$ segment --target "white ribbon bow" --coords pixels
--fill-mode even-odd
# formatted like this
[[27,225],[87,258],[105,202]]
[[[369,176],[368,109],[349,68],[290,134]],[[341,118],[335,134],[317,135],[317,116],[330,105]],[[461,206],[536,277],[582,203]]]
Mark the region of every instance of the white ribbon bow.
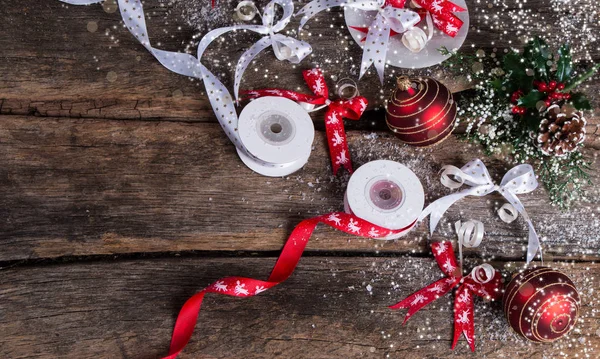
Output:
[[[500,193],[523,217],[529,227],[527,258],[527,263],[531,262],[539,250],[541,256],[542,251],[539,239],[531,220],[517,194],[529,193],[537,188],[538,184],[532,167],[526,163],[514,167],[505,174],[499,186],[493,182],[485,165],[480,159],[474,159],[460,169],[453,166],[446,166],[442,167],[441,183],[445,186],[453,189],[458,188],[464,184],[470,187],[461,191],[441,198],[430,204],[419,217],[419,222],[430,214],[430,232],[433,233],[443,215],[449,207],[459,200],[467,196],[484,196],[496,191]],[[449,178],[454,175],[455,179]]]
[[[314,0],[303,7],[296,15],[303,15],[300,24],[299,31],[303,27],[308,20],[321,11],[333,7],[342,6],[349,7],[364,11],[378,11],[378,13],[373,21],[368,27],[368,31],[363,50],[362,62],[359,79],[361,78],[373,63],[379,76],[381,83],[383,83],[384,71],[389,44],[390,30],[400,33],[408,32],[406,41],[403,39],[403,43],[413,51],[417,51],[418,45],[422,40],[419,31],[413,26],[420,22],[420,17],[416,12],[406,9],[395,8],[389,5],[384,7],[386,0]],[[433,27],[429,25],[428,19],[428,26],[433,32]]]
[[[263,50],[270,46],[272,47],[275,55],[278,60],[286,60],[295,64],[299,63],[308,55],[312,52],[311,46],[306,42],[287,36],[277,33],[285,28],[290,21],[294,10],[294,6],[292,0],[273,0],[266,5],[262,18],[262,25],[238,25],[216,29],[209,32],[203,37],[199,43],[197,56],[200,60],[203,54],[210,43],[220,36],[230,31],[243,30],[249,30],[264,35],[266,35],[243,53],[237,64],[234,82],[234,94],[236,99],[238,99],[239,88],[242,76],[248,66],[257,55]],[[283,10],[282,18],[274,24],[275,10],[275,5],[281,6]]]
[[[230,93],[221,81],[205,67],[201,63],[197,58],[189,54],[166,51],[152,47],[148,35],[142,3],[125,0],[118,0],[119,7],[123,21],[129,30],[150,53],[166,68],[176,73],[202,80],[212,107],[219,122],[231,142],[241,151],[248,155],[253,157],[246,149],[242,143],[237,130],[238,126],[238,116]],[[75,5],[87,5],[101,2],[105,0],[60,0],[63,2]],[[260,161],[263,165],[272,167],[274,165]],[[288,11],[291,13],[293,9]]]

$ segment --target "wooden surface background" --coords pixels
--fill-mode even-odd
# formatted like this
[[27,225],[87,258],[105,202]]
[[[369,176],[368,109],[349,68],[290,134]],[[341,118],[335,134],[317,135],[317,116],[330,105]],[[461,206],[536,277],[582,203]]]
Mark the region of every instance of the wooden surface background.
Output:
[[[284,178],[264,178],[245,168],[217,124],[201,84],[168,72],[122,27],[119,14],[104,6],[69,6],[53,0],[0,1],[0,358],[159,358],[166,353],[176,315],[186,299],[212,281],[229,274],[266,278],[292,228],[303,219],[340,208],[347,176],[332,177],[320,116],[314,115],[317,132],[310,161],[300,172]],[[449,224],[458,219],[480,219],[486,224],[486,238],[481,248],[467,252],[472,264],[488,258],[507,275],[523,264],[526,230],[522,220],[506,225],[493,214],[503,202],[499,195],[466,199],[450,209],[439,231],[430,239],[423,223],[402,240],[383,242],[353,237],[319,226],[296,272],[285,284],[246,300],[209,295],[204,304],[195,335],[181,358],[281,357],[286,358],[444,358],[448,357],[509,358],[596,358],[600,356],[599,285],[600,225],[597,186],[589,186],[585,201],[567,213],[550,206],[543,188],[521,197],[545,244],[546,262],[563,269],[575,282],[582,294],[582,319],[569,337],[550,345],[534,345],[516,336],[507,326],[498,303],[476,302],[477,354],[470,353],[464,340],[451,352],[451,296],[444,297],[402,326],[404,314],[385,308],[440,276],[428,250],[428,240],[455,239]],[[449,192],[439,184],[437,172],[444,163],[460,166],[475,157],[483,158],[497,180],[511,166],[501,159],[484,157],[480,148],[452,138],[429,150],[404,147],[384,129],[382,111],[371,110],[360,122],[347,122],[350,149],[356,166],[374,159],[392,159],[406,164],[417,173],[428,193],[427,202]],[[242,85],[247,88],[273,86],[303,89],[300,70],[319,63],[330,76],[344,77],[356,71],[351,64],[360,60],[360,49],[351,40],[336,9],[328,22],[324,14],[309,25],[315,56],[295,67],[278,61],[266,50],[253,66],[280,75],[277,79],[249,69]],[[200,32],[181,23],[177,3],[153,0],[144,2],[153,43],[167,50],[180,50]],[[359,83],[361,91],[375,108],[390,91],[395,74],[391,68],[383,90],[372,73]],[[463,48],[491,50],[490,39],[496,35],[482,25],[485,21],[472,11],[472,29]],[[245,34],[228,46],[206,53],[219,59],[234,58],[256,38]],[[590,115],[586,155],[594,160],[600,147],[597,137],[598,118]],[[419,73],[434,74],[457,92],[469,86],[463,80],[452,78],[436,67]],[[326,61],[337,56],[331,44],[345,40],[349,50],[342,65]],[[586,88],[597,108],[600,81],[591,81]],[[526,2],[525,7],[550,14],[541,0]],[[592,179],[599,184],[598,163],[593,163]],[[507,11],[492,8],[502,21]],[[482,4],[468,0],[470,10]],[[494,46],[504,48],[508,43],[498,40]]]

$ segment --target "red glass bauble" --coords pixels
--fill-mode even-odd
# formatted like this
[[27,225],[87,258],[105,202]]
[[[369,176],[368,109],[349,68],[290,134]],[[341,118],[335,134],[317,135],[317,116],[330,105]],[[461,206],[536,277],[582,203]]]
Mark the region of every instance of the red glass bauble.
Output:
[[411,80],[403,76],[397,79],[397,87],[390,98],[386,108],[386,121],[388,126],[400,140],[408,144],[418,146],[429,146],[440,142],[449,136],[453,129],[457,112],[457,108],[451,92],[442,84],[434,79],[425,77]]
[[577,320],[579,309],[579,294],[572,281],[563,272],[546,267],[537,267],[528,269],[516,275],[508,285],[504,294],[503,303],[505,314],[510,325],[517,333],[534,342],[551,342],[564,336],[573,328]]

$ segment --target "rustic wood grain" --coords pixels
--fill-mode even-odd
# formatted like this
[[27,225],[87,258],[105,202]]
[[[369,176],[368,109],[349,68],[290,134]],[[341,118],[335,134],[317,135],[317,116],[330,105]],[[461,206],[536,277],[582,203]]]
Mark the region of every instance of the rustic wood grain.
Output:
[[[313,257],[302,259],[298,268],[291,278],[279,286],[255,297],[242,299],[213,295],[206,296],[193,338],[180,358],[387,358],[418,359],[425,358],[521,358],[598,357],[600,320],[597,312],[600,268],[599,264],[575,264],[560,268],[576,283],[582,296],[581,320],[570,336],[553,344],[531,344],[518,337],[508,328],[499,303],[487,303],[479,298],[475,300],[476,342],[477,352],[473,355],[462,337],[454,352],[450,348],[452,333],[452,294],[441,298],[415,315],[402,327],[405,311],[391,311],[387,307],[442,276],[431,258],[334,258]],[[0,280],[0,356],[4,358],[159,358],[166,353],[176,314],[186,299],[198,290],[223,276],[243,274],[250,277],[266,278],[275,258],[234,259],[173,258],[168,259],[96,262],[42,266],[18,267],[3,271]],[[498,267],[507,275],[522,263]]]
[[[303,219],[342,209],[343,193],[348,176],[334,177],[331,173],[324,134],[317,133],[312,156],[303,170],[286,178],[267,178],[254,173],[243,165],[218,125],[194,123],[87,120],[4,116],[0,124],[0,261],[106,254],[187,251],[192,250],[253,251],[279,251],[293,227]],[[484,157],[480,148],[451,138],[435,148],[419,149],[402,145],[386,132],[377,134],[351,131],[349,135],[349,145],[356,166],[375,159],[392,159],[406,164],[416,172],[424,186],[428,202],[451,192],[440,185],[438,170],[445,164],[462,165],[477,156],[482,157],[498,182],[509,166],[500,160]],[[598,224],[598,188],[591,186],[588,195],[591,203],[583,203],[571,212],[563,213],[549,205],[547,194],[542,188],[521,197],[540,234],[548,243],[547,253],[562,258],[598,258],[600,239],[594,231]],[[524,255],[526,228],[521,220],[505,225],[493,211],[505,202],[498,194],[482,198],[469,198],[450,208],[446,219],[480,219],[486,224],[487,238],[480,252],[495,253],[500,258],[519,259]],[[371,253],[427,253],[427,227],[423,224],[403,239],[389,242],[360,239],[320,226],[308,248],[317,251],[359,251]],[[455,238],[454,232],[448,224],[441,224],[434,237]],[[598,184],[598,164],[590,174]]]
[[[0,22],[0,47],[3,51],[0,61],[0,73],[4,74],[0,86],[0,114],[126,119],[190,121],[215,121],[212,111],[200,84],[166,70],[122,27],[119,12],[107,13],[101,5],[83,6],[69,6],[57,1],[24,0],[16,4],[8,0],[0,0],[4,21]],[[248,88],[274,86],[300,90],[305,89],[300,70],[319,64],[330,77],[358,77],[356,65],[360,60],[361,50],[349,36],[339,8],[317,16],[300,37],[313,44],[314,54],[298,66],[275,60],[270,50],[258,57],[255,65],[246,72],[242,86]],[[152,41],[163,49],[177,51],[185,49],[190,41],[204,34],[181,22],[181,10],[170,2],[144,1]],[[442,72],[440,65],[425,70],[415,71],[388,69],[386,82],[383,87],[373,72],[360,81],[360,92],[369,99],[371,107],[380,106],[394,85],[394,77],[400,73],[432,75],[446,83],[454,92],[468,87],[464,80]],[[489,17],[473,10],[482,4],[469,0],[468,4],[471,9],[471,31],[463,47],[464,51],[500,49],[515,45],[500,39],[490,28]],[[219,60],[220,67],[209,66],[214,72],[226,74],[226,81],[232,77],[230,62],[235,62],[245,47],[249,46],[259,37],[251,34],[225,35],[227,46],[210,46],[205,59]],[[600,119],[589,117],[587,145],[600,149],[600,140],[597,133]],[[549,24],[556,17],[542,0],[526,2],[526,9],[532,9],[544,15]],[[331,57],[332,44],[348,47],[348,54],[343,56],[341,64]],[[514,10],[513,3],[494,12],[500,22],[509,22],[507,11]],[[595,81],[584,91],[593,96],[593,105],[598,106],[599,82]],[[219,6],[232,9],[236,2],[223,0]],[[90,22],[96,23],[99,29],[93,33],[85,29]],[[296,18],[289,26],[293,34],[299,22]],[[348,128],[362,128],[360,123],[350,123]],[[599,50],[592,50],[592,57],[600,59]],[[269,79],[264,77],[264,69],[268,69]],[[329,79],[329,85],[333,86],[335,81]]]

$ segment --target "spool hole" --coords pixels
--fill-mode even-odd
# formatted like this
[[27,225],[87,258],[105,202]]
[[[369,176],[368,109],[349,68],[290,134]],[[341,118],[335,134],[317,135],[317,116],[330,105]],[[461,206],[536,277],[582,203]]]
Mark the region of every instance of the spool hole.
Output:
[[281,124],[277,123],[272,123],[270,127],[271,132],[272,132],[276,134],[280,133],[282,131],[282,127]]
[[399,185],[392,181],[386,179],[375,182],[372,186],[369,191],[369,195],[370,199],[374,206],[380,209],[385,210],[392,210],[401,205],[403,197],[403,192]]

